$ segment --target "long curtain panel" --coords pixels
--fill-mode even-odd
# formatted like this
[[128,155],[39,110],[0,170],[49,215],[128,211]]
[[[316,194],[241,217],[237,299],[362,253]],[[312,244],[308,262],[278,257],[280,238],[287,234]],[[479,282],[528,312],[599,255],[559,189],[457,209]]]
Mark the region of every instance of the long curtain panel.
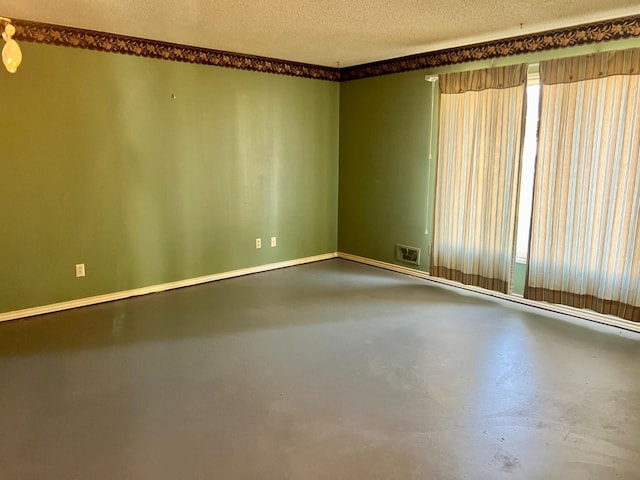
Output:
[[527,298],[589,309],[635,321],[640,320],[640,49],[627,50],[542,62],[540,66],[541,96],[538,150],[535,181],[528,272],[525,293]]
[[440,75],[440,113],[433,247],[430,271],[432,275],[506,293],[510,292],[513,265],[520,166],[523,134],[527,69],[526,64]]

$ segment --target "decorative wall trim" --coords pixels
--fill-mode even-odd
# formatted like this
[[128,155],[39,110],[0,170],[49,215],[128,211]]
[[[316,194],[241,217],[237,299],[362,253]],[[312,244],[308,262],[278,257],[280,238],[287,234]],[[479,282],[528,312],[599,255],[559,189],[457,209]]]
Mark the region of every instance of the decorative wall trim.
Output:
[[383,75],[463,63],[537,52],[635,37],[640,37],[640,15],[586,24],[533,34],[425,53],[345,68],[340,70],[341,81],[345,81]]
[[340,76],[338,68],[320,66],[269,58],[183,45],[102,32],[30,21],[14,19],[13,23],[16,28],[15,40],[40,43],[133,55],[138,56],[247,70],[323,80],[339,81]]
[[231,271],[151,286],[85,298],[37,307],[8,312],[0,314],[0,322],[40,315],[71,309],[144,295],[226,279],[284,268],[299,265],[335,258],[337,253],[329,253],[320,255],[269,264]]
[[20,41],[49,44],[177,61],[331,81],[345,81],[389,74],[517,55],[640,36],[640,15],[637,15],[516,37],[414,55],[349,67],[341,69],[190,46],[77,28],[17,19],[13,20],[16,30],[15,38]]
[[514,303],[528,308],[538,313],[541,309],[547,313],[561,315],[565,320],[567,316],[575,319],[586,320],[600,324],[640,333],[640,324],[613,316],[605,315],[590,311],[566,306],[537,301],[529,300],[517,295],[512,295],[468,285],[432,276],[429,273],[403,266],[341,252],[337,252],[337,257],[348,260],[420,278],[456,290],[463,290],[479,295],[492,297],[500,301]]

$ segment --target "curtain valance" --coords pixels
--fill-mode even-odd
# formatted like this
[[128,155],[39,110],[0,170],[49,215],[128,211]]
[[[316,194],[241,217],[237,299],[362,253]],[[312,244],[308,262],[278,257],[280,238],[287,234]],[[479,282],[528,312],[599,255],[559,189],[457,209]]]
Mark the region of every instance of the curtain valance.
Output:
[[463,93],[469,91],[480,91],[490,89],[501,89],[515,87],[526,84],[527,74],[527,65],[524,64],[493,68],[443,74],[439,76],[440,92],[444,94],[452,94]]

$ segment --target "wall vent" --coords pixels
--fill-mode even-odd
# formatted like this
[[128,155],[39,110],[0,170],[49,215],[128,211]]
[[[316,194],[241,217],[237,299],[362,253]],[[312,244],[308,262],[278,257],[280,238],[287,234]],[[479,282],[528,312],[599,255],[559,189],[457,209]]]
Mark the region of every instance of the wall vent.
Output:
[[396,244],[396,254],[395,258],[400,261],[416,265],[420,265],[420,249],[415,247],[408,246],[399,244]]

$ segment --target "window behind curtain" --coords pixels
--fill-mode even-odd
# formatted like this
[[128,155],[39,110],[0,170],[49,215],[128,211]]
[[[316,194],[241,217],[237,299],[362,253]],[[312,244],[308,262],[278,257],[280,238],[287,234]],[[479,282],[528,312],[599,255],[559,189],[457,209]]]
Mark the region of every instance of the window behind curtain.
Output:
[[510,292],[516,236],[515,232],[518,201],[518,184],[523,133],[527,68],[526,64],[504,67],[440,75],[440,113],[433,249],[431,274],[437,276],[506,293]]
[[540,63],[541,103],[539,135],[527,284],[524,292],[527,298],[589,309],[640,322],[640,48],[548,61]]

